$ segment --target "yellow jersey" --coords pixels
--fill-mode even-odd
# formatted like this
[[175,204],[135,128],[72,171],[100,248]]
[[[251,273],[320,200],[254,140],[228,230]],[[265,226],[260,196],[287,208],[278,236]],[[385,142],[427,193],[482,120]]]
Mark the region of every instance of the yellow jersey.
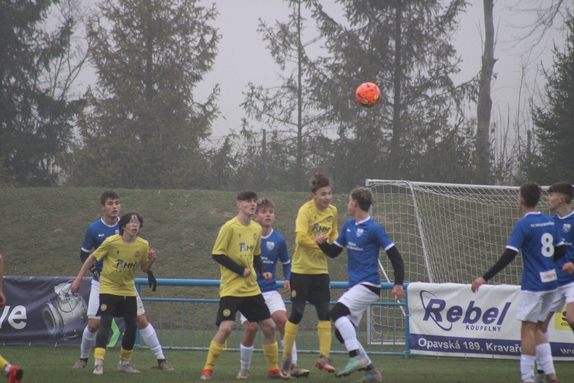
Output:
[[134,281],[135,269],[149,261],[149,242],[137,236],[134,242],[130,244],[126,244],[123,240],[121,235],[117,234],[109,237],[95,250],[93,254],[98,261],[103,259],[103,268],[100,277],[100,293],[122,296],[137,296]]
[[328,237],[330,242],[334,241],[338,238],[337,217],[337,208],[332,205],[323,210],[319,210],[316,206],[313,199],[303,205],[299,210],[296,220],[296,244],[292,262],[292,272],[303,274],[328,274],[327,257],[314,241],[316,237],[322,235]]
[[261,293],[253,265],[253,256],[260,256],[261,251],[260,249],[262,229],[258,223],[251,221],[249,226],[245,226],[235,217],[223,225],[220,230],[211,254],[228,256],[231,260],[240,265],[248,268],[252,271],[248,277],[244,277],[225,267],[220,265],[221,274],[220,291],[220,297],[227,296],[237,296],[241,297],[257,295]]

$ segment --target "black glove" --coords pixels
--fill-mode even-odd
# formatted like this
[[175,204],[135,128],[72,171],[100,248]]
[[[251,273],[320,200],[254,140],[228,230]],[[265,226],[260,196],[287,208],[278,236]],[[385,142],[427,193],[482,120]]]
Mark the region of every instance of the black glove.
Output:
[[155,292],[157,288],[157,281],[154,275],[152,270],[150,270],[146,273],[148,273],[148,284],[154,293]]
[[94,277],[99,280],[100,275],[100,271],[97,268],[95,264],[90,267],[89,271],[92,272]]

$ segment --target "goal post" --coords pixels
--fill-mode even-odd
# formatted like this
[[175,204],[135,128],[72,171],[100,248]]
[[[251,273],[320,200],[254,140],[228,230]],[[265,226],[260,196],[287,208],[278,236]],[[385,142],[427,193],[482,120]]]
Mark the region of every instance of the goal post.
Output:
[[[416,281],[439,283],[447,282],[462,283],[471,283],[474,278],[481,275],[496,262],[504,250],[514,224],[521,216],[517,201],[519,188],[514,186],[502,186],[413,182],[367,179],[366,184],[373,193],[374,199],[371,213],[372,217],[383,226],[403,257],[405,264],[405,281],[412,282]],[[494,283],[519,284],[522,266],[518,258],[495,277]],[[381,256],[381,264],[388,271],[391,266],[386,256]],[[546,207],[542,202],[540,208],[544,211]]]
[[[437,183],[368,179],[364,183],[373,193],[372,217],[383,226],[401,254],[405,265],[405,282],[460,283],[471,283],[475,277],[482,275],[495,263],[504,251],[515,222],[522,217],[518,204],[518,186],[503,186]],[[370,343],[385,342],[385,313],[375,311],[383,309],[375,307],[370,314],[368,328]],[[518,257],[491,281],[498,284],[520,284],[522,265],[522,257]],[[387,274],[392,282],[392,265],[383,251],[379,260],[384,280]],[[542,198],[539,207],[542,212],[550,213]],[[389,295],[381,298],[388,300],[393,298]]]

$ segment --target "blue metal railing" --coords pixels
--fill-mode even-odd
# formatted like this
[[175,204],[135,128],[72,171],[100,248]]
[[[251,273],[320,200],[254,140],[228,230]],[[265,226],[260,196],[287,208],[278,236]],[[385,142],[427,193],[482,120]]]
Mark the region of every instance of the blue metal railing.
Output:
[[[216,328],[215,323],[219,300],[218,290],[212,289],[219,286],[220,280],[178,279],[157,279],[157,286],[182,287],[194,287],[206,289],[204,296],[213,296],[213,298],[163,298],[141,297],[145,304],[147,318],[155,327],[164,348],[175,349],[188,349],[207,350]],[[365,316],[372,316],[374,311],[380,311],[380,342],[373,342],[366,337],[372,335],[367,326],[372,326],[373,321],[365,318],[357,332],[367,352],[375,354],[395,354],[409,356],[410,350],[408,339],[409,330],[408,317],[408,304],[400,302],[375,302],[370,309],[365,312]],[[317,319],[312,305],[307,305],[303,321],[301,322],[297,343],[298,352],[318,352],[318,341],[316,333]],[[231,350],[238,350],[241,334],[241,326],[237,319],[235,333],[228,338],[227,347]],[[148,282],[147,278],[135,278],[137,291],[142,293],[141,285],[147,286]],[[347,289],[347,282],[331,282],[331,289]],[[347,351],[334,339],[332,353]],[[381,283],[381,289],[392,290],[393,283]],[[261,338],[259,334],[255,347],[261,350]],[[140,344],[139,331],[136,341],[136,347],[147,347]],[[278,289],[283,287],[283,282],[277,282]],[[286,305],[290,305],[290,301],[285,301]],[[183,293],[179,290],[175,295]],[[405,302],[407,300],[405,287]]]

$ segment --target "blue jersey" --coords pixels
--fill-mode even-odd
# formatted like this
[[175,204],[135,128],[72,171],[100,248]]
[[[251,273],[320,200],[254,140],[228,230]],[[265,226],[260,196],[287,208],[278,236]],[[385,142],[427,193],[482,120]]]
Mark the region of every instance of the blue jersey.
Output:
[[555,247],[563,244],[562,238],[559,234],[553,219],[551,217],[540,212],[529,212],[522,219],[516,222],[512,233],[506,248],[517,252],[521,249],[523,260],[523,266],[521,286],[522,290],[533,291],[548,291],[556,289],[558,285],[553,256]]
[[261,237],[261,252],[260,256],[264,266],[264,271],[272,273],[273,277],[269,281],[265,280],[262,276],[257,273],[257,281],[262,292],[277,290],[275,272],[276,274],[276,265],[279,260],[283,265],[283,273],[286,280],[289,280],[291,275],[291,265],[286,242],[280,234],[273,230],[267,237]]
[[334,244],[340,247],[347,247],[347,264],[349,280],[349,288],[359,283],[367,284],[380,287],[379,264],[378,264],[380,248],[387,250],[394,246],[383,227],[369,217],[365,220],[357,222],[353,219],[347,221],[344,225],[337,239]]
[[557,214],[552,216],[557,227],[558,234],[562,237],[566,250],[566,254],[556,262],[556,269],[559,285],[563,285],[574,282],[574,274],[568,274],[562,271],[562,267],[565,263],[574,261],[574,248],[573,244],[574,240],[574,210],[567,215],[562,217]]
[[[111,236],[119,233],[119,222],[111,226],[105,223],[103,218],[89,225],[85,235],[84,241],[81,249],[85,252],[90,253],[97,249],[104,241],[107,238]],[[96,269],[101,273],[103,266],[103,260],[95,262]],[[93,279],[98,280],[96,276],[94,276]]]

